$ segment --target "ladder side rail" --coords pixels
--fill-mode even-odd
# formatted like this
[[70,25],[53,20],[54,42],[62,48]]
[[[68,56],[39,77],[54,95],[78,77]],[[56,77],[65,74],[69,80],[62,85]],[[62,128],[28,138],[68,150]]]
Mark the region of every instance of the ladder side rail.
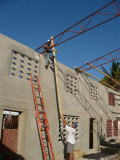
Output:
[[32,75],[33,74],[30,74],[30,78],[31,84],[33,95],[35,105],[35,109],[38,109],[37,101],[35,91],[33,82]]
[[48,139],[50,147],[53,160],[55,160],[55,158],[53,150],[52,144],[49,131],[47,128],[46,131],[48,135]]
[[[46,119],[45,121],[45,125],[48,125],[48,127],[46,129],[48,139],[50,147],[51,153],[53,160],[55,160],[55,158],[52,145],[50,136],[49,129],[50,129],[47,116],[47,115],[46,111],[43,115]],[[39,91],[40,93],[40,97],[43,109],[45,109],[44,98],[43,100],[42,91],[40,85],[39,79],[38,76],[36,76],[38,84]]]
[[40,94],[41,102],[43,106],[42,105],[43,109],[45,109],[44,100],[43,101],[42,91],[40,86],[40,82],[39,81],[38,76],[36,76],[38,85],[39,90]]
[[45,108],[44,100],[42,95],[42,91],[40,85],[39,79],[38,76],[36,76],[39,90],[40,94],[40,97],[43,109],[45,110],[45,114],[44,112],[43,117],[45,118],[45,122],[44,120],[46,127],[47,125],[49,129],[50,129],[48,120],[47,115]]
[[31,84],[33,95],[35,106],[35,112],[37,124],[39,133],[42,146],[43,150],[43,152],[44,160],[47,160],[47,156],[45,150],[45,148],[43,140],[42,131],[41,133],[42,128],[42,124],[40,118],[37,117],[41,114],[37,111],[38,108],[36,96],[33,82],[32,75],[33,74],[30,74],[30,78]]
[[44,156],[44,160],[47,160],[46,150],[44,144],[43,138],[41,130],[41,126],[39,126],[40,122],[39,123],[40,118],[39,121],[36,116],[38,127],[38,129],[39,133],[42,146],[43,151],[42,149],[42,151]]

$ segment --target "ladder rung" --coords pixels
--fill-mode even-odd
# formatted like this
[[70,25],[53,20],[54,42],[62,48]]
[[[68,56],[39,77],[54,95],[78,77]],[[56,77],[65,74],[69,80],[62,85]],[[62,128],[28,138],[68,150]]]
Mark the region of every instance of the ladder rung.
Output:
[[40,89],[38,87],[34,87],[34,89]]
[[40,117],[36,117],[41,120],[41,124],[42,123],[47,119],[41,119]]
[[45,130],[46,132],[45,127],[44,127],[40,130],[43,131],[45,132]]
[[43,113],[44,115],[45,111],[46,110],[42,110],[36,109],[36,111],[40,112],[38,113]]
[[48,144],[50,143],[48,142],[43,142]]
[[40,116],[40,120],[47,120],[47,118],[43,118],[45,117],[41,118]]
[[33,83],[37,83],[38,84],[36,79],[33,79]]
[[46,112],[44,111],[40,111],[38,112],[44,114]]
[[34,83],[38,84],[36,80],[33,80],[33,84],[36,84]]
[[49,149],[44,151],[50,153],[51,150]]
[[43,134],[41,134],[43,135],[41,136],[45,138],[49,136],[46,134],[47,135]]
[[37,81],[37,79],[36,78],[32,78],[32,79]]
[[49,141],[47,140],[49,139],[45,138],[43,139],[47,141],[44,141],[44,143]]
[[36,98],[42,98],[40,96],[36,96]]
[[41,119],[40,117],[40,119],[42,123],[46,120],[48,119]]
[[49,151],[52,151],[50,148]]
[[48,127],[48,125],[46,126],[47,125],[42,125],[42,127]]
[[49,155],[51,153],[48,151],[43,151],[47,154],[45,155]]
[[47,139],[48,138],[43,138],[43,142],[46,143],[48,142],[49,145],[49,143]]
[[37,119],[43,120],[41,116],[40,115],[36,117],[39,118]]
[[35,92],[39,92],[39,89],[35,89],[34,88]]
[[37,105],[39,106],[43,106],[43,105],[38,103]]
[[44,135],[49,135],[47,134],[41,134]]
[[37,78],[36,77],[32,77],[32,80],[36,80],[37,82]]
[[38,83],[37,82],[33,82],[34,85],[38,85]]
[[42,111],[39,110],[38,112],[41,114],[44,114],[46,112]]

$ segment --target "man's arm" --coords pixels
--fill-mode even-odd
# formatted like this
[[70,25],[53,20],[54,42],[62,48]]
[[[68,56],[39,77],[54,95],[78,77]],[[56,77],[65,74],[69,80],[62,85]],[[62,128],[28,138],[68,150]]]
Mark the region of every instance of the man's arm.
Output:
[[44,50],[45,50],[49,53],[50,53],[54,52],[52,51],[50,46],[46,45],[45,47],[44,45]]
[[62,117],[63,124],[64,126],[68,125],[67,121]]

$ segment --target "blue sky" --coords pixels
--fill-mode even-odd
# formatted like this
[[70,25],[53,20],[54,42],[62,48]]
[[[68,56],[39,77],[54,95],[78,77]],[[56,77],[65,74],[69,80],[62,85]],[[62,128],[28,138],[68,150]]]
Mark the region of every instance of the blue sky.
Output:
[[[55,36],[74,24],[96,11],[113,0],[0,0],[0,32],[5,35],[19,42],[28,46],[31,48],[36,49],[47,41],[51,36]],[[114,50],[120,47],[120,17],[115,19],[85,33],[79,36],[74,38],[71,40],[56,47],[59,50],[56,54],[58,61],[72,68],[76,65],[78,67],[86,63],[84,62],[93,60]],[[91,73],[96,76],[101,78],[101,75],[93,70]],[[110,63],[108,67],[110,67]]]

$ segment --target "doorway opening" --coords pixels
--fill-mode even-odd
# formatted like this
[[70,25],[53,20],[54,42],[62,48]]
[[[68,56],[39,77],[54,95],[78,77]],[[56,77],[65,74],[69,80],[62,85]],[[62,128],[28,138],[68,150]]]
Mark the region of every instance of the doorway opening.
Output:
[[94,137],[94,132],[93,134],[94,128],[94,122],[95,118],[90,118],[89,127],[89,149],[93,149]]
[[15,157],[17,153],[18,140],[18,136],[19,122],[19,118],[20,112],[13,111],[7,110],[3,110],[2,128],[1,143],[2,153],[4,157],[4,158],[8,158],[11,159]]

